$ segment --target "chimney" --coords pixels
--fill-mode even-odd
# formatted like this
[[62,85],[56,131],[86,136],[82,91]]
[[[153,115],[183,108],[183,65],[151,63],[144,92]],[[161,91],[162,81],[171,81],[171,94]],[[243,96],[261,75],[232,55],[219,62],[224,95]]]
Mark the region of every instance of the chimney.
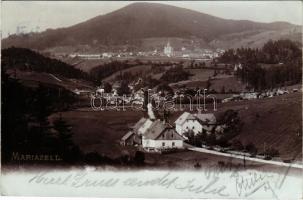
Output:
[[152,109],[152,105],[153,104],[149,103],[147,105],[147,112],[150,119],[151,120],[155,120],[155,116],[153,110]]

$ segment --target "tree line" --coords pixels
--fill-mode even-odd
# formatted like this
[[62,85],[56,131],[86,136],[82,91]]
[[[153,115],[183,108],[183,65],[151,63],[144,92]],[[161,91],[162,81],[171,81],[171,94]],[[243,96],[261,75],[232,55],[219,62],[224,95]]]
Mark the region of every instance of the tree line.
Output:
[[33,155],[39,155],[43,154],[48,155],[59,155],[65,162],[74,162],[80,154],[78,147],[72,142],[71,137],[72,134],[70,128],[62,118],[55,119],[53,124],[50,123],[48,117],[51,113],[63,111],[69,107],[75,100],[73,94],[63,88],[53,87],[46,85],[40,84],[36,87],[26,87],[16,79],[11,78],[6,73],[2,73],[1,79],[2,99],[2,129],[1,133],[2,145],[2,163],[6,164],[12,162],[12,153],[17,152],[24,155],[28,154]]
[[297,43],[290,40],[280,40],[274,41],[270,40],[260,49],[245,48],[231,49],[227,50],[217,61],[230,64],[241,64],[241,67],[237,69],[236,75],[240,78],[242,82],[247,83],[251,87],[257,90],[261,90],[274,88],[288,85],[297,84],[302,81],[302,50]]

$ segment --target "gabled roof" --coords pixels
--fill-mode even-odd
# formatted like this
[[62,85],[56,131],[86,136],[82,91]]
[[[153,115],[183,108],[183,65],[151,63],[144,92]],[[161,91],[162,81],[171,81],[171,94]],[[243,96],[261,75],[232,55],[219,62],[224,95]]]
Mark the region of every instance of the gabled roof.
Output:
[[188,116],[186,120],[195,120],[197,118],[192,114],[188,115]]
[[165,128],[164,132],[163,130],[162,133],[155,139],[158,140],[185,140],[185,138],[180,135],[176,132],[174,128],[170,127],[166,127],[168,128]]
[[185,112],[180,116],[179,116],[177,120],[176,119],[175,124],[182,125],[188,118],[191,119],[193,117],[191,113]]
[[132,127],[134,131],[138,131],[138,130],[146,121],[148,119],[143,117]]
[[214,114],[212,113],[207,113],[203,114],[199,113],[200,114],[195,114],[195,116],[197,119],[203,123],[210,124],[215,124],[216,122],[216,118]]
[[137,132],[140,134],[145,134],[145,132],[149,129],[147,128],[151,128],[150,127],[153,123],[154,122],[149,119],[146,119],[144,123],[138,128]]
[[166,127],[166,126],[162,121],[158,119],[159,120],[154,121],[145,133],[144,136],[145,139],[155,139],[163,132]]
[[201,113],[197,114],[193,114],[186,112],[184,112],[175,122],[175,124],[181,125],[187,120],[197,120],[203,124],[215,124],[216,122],[216,118],[214,114],[210,113],[203,114]]
[[178,134],[170,124],[165,123],[162,121],[158,119],[159,120],[154,121],[147,131],[144,135],[144,139],[159,140],[157,139],[170,140],[184,140],[185,138]]
[[135,132],[130,131],[128,132],[123,136],[121,140],[124,141],[125,141],[131,137],[134,133]]

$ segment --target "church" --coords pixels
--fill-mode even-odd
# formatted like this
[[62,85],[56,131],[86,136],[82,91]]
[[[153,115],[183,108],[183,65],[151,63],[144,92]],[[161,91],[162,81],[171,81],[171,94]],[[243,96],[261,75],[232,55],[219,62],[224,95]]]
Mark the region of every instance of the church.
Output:
[[173,49],[169,42],[168,42],[166,46],[164,48],[164,56],[165,54],[168,58],[169,57],[173,56]]

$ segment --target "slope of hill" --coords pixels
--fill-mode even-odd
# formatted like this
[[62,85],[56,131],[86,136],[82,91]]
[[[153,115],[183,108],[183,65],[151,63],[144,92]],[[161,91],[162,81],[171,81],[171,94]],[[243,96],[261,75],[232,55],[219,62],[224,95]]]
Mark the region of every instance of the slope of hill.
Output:
[[141,39],[148,38],[174,37],[181,38],[200,38],[204,42],[208,43],[224,35],[249,31],[277,31],[295,28],[296,26],[285,22],[261,23],[245,20],[227,20],[191,10],[168,5],[153,3],[135,3],[105,15],[101,15],[87,21],[67,28],[63,28],[52,30],[52,29],[36,34],[31,34],[19,36],[12,36],[3,40],[2,47],[17,46],[43,50],[54,47],[85,44],[93,46],[104,45],[131,45],[140,46],[142,42]]
[[1,51],[2,59],[1,63],[4,70],[17,69],[23,71],[27,71],[44,72],[61,75],[65,77],[70,78],[89,79],[88,75],[82,71],[73,67],[73,66],[67,64],[58,60],[49,58],[29,49],[21,48],[9,48]]
[[120,74],[129,73],[133,75],[140,74],[137,78],[139,78],[144,74],[146,75],[151,73],[151,66],[149,65],[139,65],[129,68],[125,69],[120,71],[118,71],[109,76],[104,79],[104,81],[109,82],[113,82]]
[[[293,158],[296,154],[298,160],[302,160],[302,112],[301,114],[302,106],[302,93],[298,92],[267,99],[227,103],[218,105],[218,111],[223,112],[229,109],[237,110],[239,112],[241,120],[244,123],[240,134],[235,139],[239,140],[244,144],[253,143],[257,148],[259,153],[264,152],[264,148],[266,149],[273,148],[278,149],[282,159],[288,159]],[[299,84],[297,88],[301,87]]]
[[93,90],[93,86],[91,82],[83,80],[77,79],[66,78],[66,77],[56,75],[56,76],[50,73],[41,72],[29,71],[11,70],[7,70],[6,73],[11,77],[19,80],[24,85],[31,87],[38,87],[40,83],[41,84],[42,84],[55,87],[62,87],[70,91],[73,91],[77,89],[80,90],[86,90],[91,91]]
[[239,48],[244,47],[259,48],[263,46],[266,42],[270,40],[289,39],[293,41],[302,43],[302,32],[300,29],[296,28],[288,28],[290,29],[276,30],[269,30],[263,31],[259,30],[255,31],[247,31],[238,33],[228,34],[221,36],[217,39],[214,40],[209,43],[210,46],[217,48],[221,48],[225,49],[232,48]]

